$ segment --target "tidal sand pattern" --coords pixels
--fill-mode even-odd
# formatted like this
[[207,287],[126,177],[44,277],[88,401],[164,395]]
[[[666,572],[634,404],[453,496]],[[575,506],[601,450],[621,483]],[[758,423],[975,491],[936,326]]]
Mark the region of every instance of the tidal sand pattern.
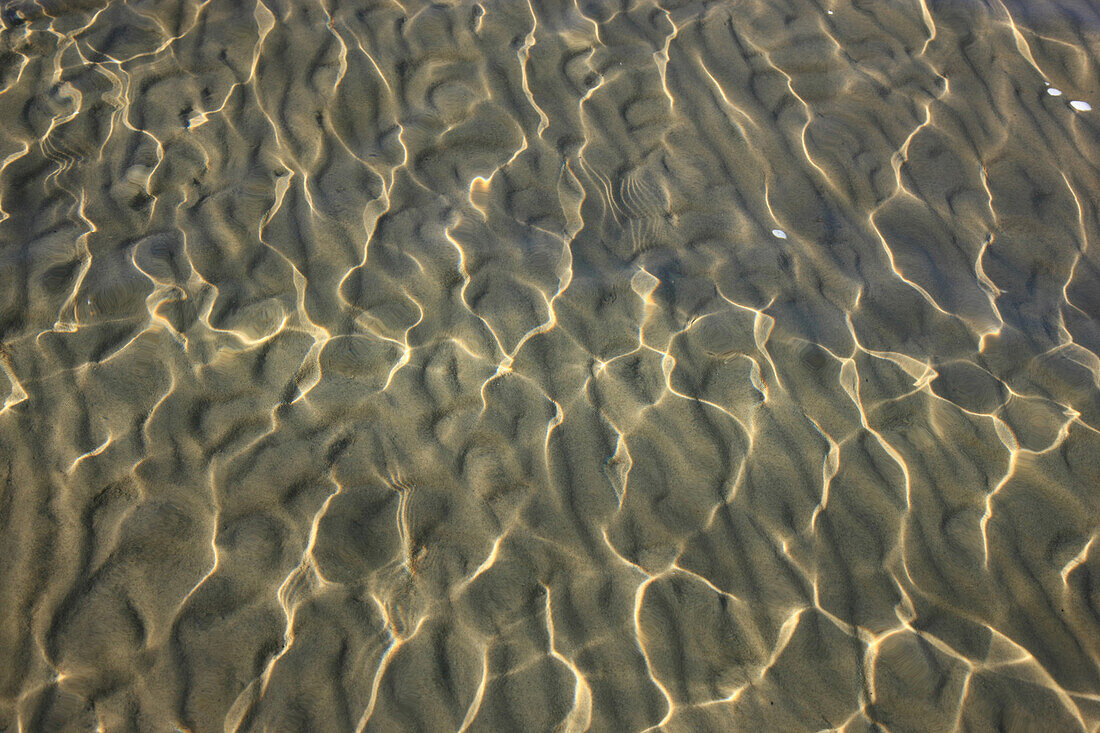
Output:
[[2,3],[0,77],[0,728],[7,731],[527,732],[1100,731],[1100,8],[1091,0],[455,0],[43,0]]

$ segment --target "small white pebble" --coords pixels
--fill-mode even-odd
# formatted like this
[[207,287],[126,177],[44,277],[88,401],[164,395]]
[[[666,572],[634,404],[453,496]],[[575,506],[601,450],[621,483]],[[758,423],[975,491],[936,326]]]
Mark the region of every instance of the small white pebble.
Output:
[[1084,101],[1075,100],[1070,102],[1070,106],[1079,111],[1091,111],[1091,105]]
[[834,14],[834,11],[832,10],[827,10],[827,14],[832,15]]
[[1054,96],[1058,96],[1062,95],[1062,91],[1056,88],[1051,87],[1046,90],[1049,95]]
[[776,237],[782,239],[787,239],[787,234],[783,230],[779,229],[773,229],[772,234]]

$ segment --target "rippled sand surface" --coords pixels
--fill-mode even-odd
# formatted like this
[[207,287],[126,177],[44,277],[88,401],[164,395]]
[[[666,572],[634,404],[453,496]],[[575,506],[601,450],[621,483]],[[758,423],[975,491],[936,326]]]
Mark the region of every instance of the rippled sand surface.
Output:
[[1098,731],[1100,723],[1100,11],[1091,0],[741,0],[699,1],[417,0],[43,0],[3,3],[0,77],[0,728],[11,731],[974,731]]

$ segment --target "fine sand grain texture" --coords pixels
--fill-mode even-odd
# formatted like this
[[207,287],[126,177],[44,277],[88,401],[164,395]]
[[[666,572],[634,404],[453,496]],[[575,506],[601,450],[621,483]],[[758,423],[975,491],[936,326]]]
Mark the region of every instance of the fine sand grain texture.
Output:
[[243,732],[963,732],[1057,733],[1100,730],[1100,110],[1100,10],[1093,0],[22,0],[2,2],[0,41],[0,731]]

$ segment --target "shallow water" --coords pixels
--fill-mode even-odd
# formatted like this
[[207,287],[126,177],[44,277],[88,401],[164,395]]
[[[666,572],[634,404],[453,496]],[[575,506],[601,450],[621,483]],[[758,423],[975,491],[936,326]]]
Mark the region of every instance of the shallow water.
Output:
[[0,728],[15,731],[1097,731],[1100,725],[1100,14],[1089,0],[732,0],[689,2],[231,0],[3,2],[0,72]]

